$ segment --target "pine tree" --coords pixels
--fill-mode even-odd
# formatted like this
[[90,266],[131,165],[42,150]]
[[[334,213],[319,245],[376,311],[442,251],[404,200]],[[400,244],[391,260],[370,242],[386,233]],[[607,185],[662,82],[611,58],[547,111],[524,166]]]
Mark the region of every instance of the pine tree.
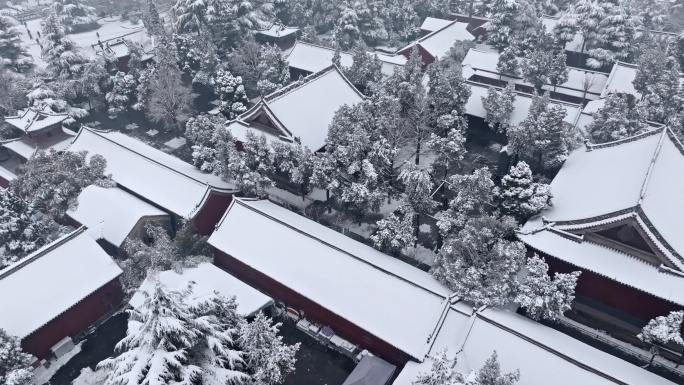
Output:
[[[368,52],[368,48],[362,40],[354,48],[352,52],[353,58],[352,64],[348,69],[344,69],[345,76],[360,90],[366,93],[369,93],[371,85],[379,82],[382,78],[382,65],[376,53],[375,55]],[[340,54],[337,50],[336,54]]]
[[432,106],[432,114],[435,119],[441,116],[449,114],[460,116],[464,115],[465,111],[465,106],[471,94],[470,87],[466,84],[459,67],[452,67],[441,61],[436,61],[429,66],[427,71],[428,77],[427,92],[429,104]]
[[117,344],[116,349],[122,352],[119,356],[106,359],[98,364],[98,368],[108,370],[108,376],[105,385],[141,384],[164,384],[172,382],[186,383],[203,382],[210,379],[216,383],[241,382],[249,380],[250,376],[239,369],[243,361],[241,352],[233,348],[241,320],[235,313],[236,305],[234,300],[212,297],[190,307],[193,288],[192,284],[181,291],[170,290],[158,283],[150,292],[144,292],[145,299],[142,305],[129,311],[128,335]]
[[591,135],[592,140],[596,143],[603,143],[617,140],[632,136],[640,133],[647,129],[643,112],[639,106],[631,103],[625,95],[615,94],[611,94],[606,97],[604,106],[597,111],[593,116],[594,120],[586,127],[586,131]]
[[246,134],[246,141],[243,145],[245,151],[235,151],[235,145],[231,142],[225,142],[223,146],[219,151],[223,153],[219,155],[222,163],[222,177],[227,180],[232,180],[245,195],[250,196],[265,197],[267,194],[266,190],[274,185],[272,178],[275,172],[273,151],[269,145],[264,134],[258,135],[250,130]]
[[413,212],[414,220],[414,229],[416,238],[418,238],[420,222],[420,215],[427,215],[432,214],[432,210],[437,207],[437,202],[431,197],[433,186],[431,176],[432,168],[423,169],[414,164],[408,163],[403,167],[401,172],[398,177],[398,181],[403,185],[404,192],[402,198],[403,205],[409,208]]
[[435,156],[433,164],[434,169],[444,168],[444,179],[446,179],[450,167],[463,158],[466,151],[464,146],[466,141],[465,132],[467,124],[465,117],[449,114],[440,116],[437,120],[437,129],[438,133],[432,133],[427,145]]
[[663,2],[655,0],[643,0],[637,3],[638,9],[638,16],[642,26],[647,30],[658,31],[663,30],[664,23],[668,15],[667,5]]
[[631,53],[631,49],[636,35],[636,22],[635,17],[632,13],[631,4],[627,2],[619,0],[606,0],[600,5],[603,9],[603,17],[597,26],[594,42],[590,47],[588,53],[590,58],[586,61],[588,66],[594,68],[599,68],[611,64],[617,60],[628,61]]
[[272,147],[274,155],[274,162],[278,170],[288,175],[292,182],[300,185],[300,189],[302,197],[311,192],[313,186],[312,181],[315,163],[314,159],[315,156],[308,147],[301,145],[301,143],[293,143],[293,144],[277,141],[272,143]]
[[294,371],[295,355],[301,344],[287,345],[282,342],[282,337],[277,334],[282,323],[272,324],[272,320],[260,312],[251,322],[242,324],[239,333],[238,343],[244,353],[243,358],[247,368],[251,375],[251,384],[258,385],[270,385],[282,383],[287,375]]
[[10,17],[4,16],[0,16],[0,57],[2,61],[2,65],[17,72],[24,72],[33,68],[33,59],[21,42],[21,33],[15,28],[15,24]]
[[86,63],[89,61],[87,57],[81,53],[77,46],[65,33],[65,28],[61,23],[55,13],[51,13],[45,20],[42,29],[43,41],[42,58],[47,64],[46,70],[50,77],[64,81],[77,79],[82,73]]
[[447,348],[444,348],[436,354],[428,356],[432,360],[431,370],[427,373],[419,373],[411,385],[465,385],[466,381],[465,376],[453,368],[456,366],[456,358],[449,358]]
[[577,32],[581,34],[583,41],[581,51],[583,55],[587,52],[587,48],[597,44],[597,39],[599,31],[599,25],[603,19],[605,14],[604,8],[599,4],[598,0],[579,0],[574,6],[569,9],[566,15],[562,16],[559,22],[562,26],[557,31],[555,37],[557,41],[568,42],[572,40]]
[[468,219],[463,228],[457,233],[447,239],[436,258],[431,273],[439,281],[454,291],[455,295],[477,306],[501,306],[507,304],[515,295],[517,284],[516,275],[523,265],[526,251],[523,242],[513,241],[516,224],[515,219],[508,217],[497,218],[487,215]]
[[678,60],[680,64],[680,67],[684,67],[684,31],[683,31],[678,34],[674,43],[673,44],[673,53]]
[[494,351],[493,355],[486,361],[484,366],[479,370],[475,379],[475,385],[512,385],[520,380],[520,371],[516,370],[515,372],[502,375],[496,351]]
[[670,342],[674,342],[680,345],[684,345],[684,341],[681,334],[682,324],[684,320],[684,311],[674,311],[666,316],[660,316],[653,319],[643,328],[641,333],[637,337],[646,342],[653,343],[666,344]]
[[399,255],[403,249],[413,246],[416,241],[415,232],[413,222],[414,213],[408,208],[400,207],[398,210],[399,213],[391,213],[384,218],[376,222],[377,229],[370,237],[374,247],[379,250],[394,255]]
[[493,205],[493,197],[492,193],[495,186],[491,174],[487,168],[483,167],[475,170],[471,174],[457,175],[453,175],[448,178],[446,182],[450,190],[454,192],[454,197],[449,201],[447,210],[438,213],[438,220],[437,225],[443,238],[447,238],[456,233],[462,228],[471,216],[483,215],[487,209]]
[[544,85],[550,83],[550,77],[553,71],[553,57],[552,53],[547,51],[535,50],[526,58],[521,62],[521,72],[525,81],[533,85],[538,93],[541,93]]
[[521,307],[525,308],[526,315],[535,320],[545,319],[546,320],[554,321],[561,317],[566,311],[571,309],[571,304],[574,299],[574,294],[577,281],[580,275],[580,271],[573,272],[568,274],[556,273],[553,279],[548,275],[548,266],[543,259],[539,257],[535,254],[532,258],[528,259],[526,267],[527,274],[520,286],[520,288],[515,300]]
[[498,132],[505,133],[510,124],[510,118],[514,109],[514,104],[516,96],[515,85],[513,82],[509,82],[505,88],[499,93],[494,87],[490,87],[487,93],[487,97],[481,97],[482,103],[486,113],[485,120],[493,131]]
[[569,73],[566,64],[566,55],[565,51],[561,51],[553,56],[550,63],[550,71],[548,76],[548,80],[550,84],[554,85],[554,92],[558,85],[560,85],[568,81]]
[[498,206],[502,214],[514,217],[522,223],[531,217],[537,214],[546,208],[552,206],[552,196],[549,185],[540,183],[533,182],[532,173],[526,162],[522,161],[510,169],[507,175],[502,178],[501,187],[496,188],[494,194],[498,202]]
[[656,83],[648,86],[648,92],[645,96],[643,102],[646,112],[649,116],[649,120],[664,123],[668,123],[677,117],[679,113],[684,107],[684,87],[680,87],[680,69],[678,61],[672,57],[667,57],[665,64],[665,68]]
[[96,11],[94,7],[82,4],[75,0],[54,0],[49,8],[49,12],[56,15],[60,23],[64,25],[65,29],[68,33],[77,33],[95,29],[98,28]]
[[218,96],[221,103],[219,109],[224,116],[230,120],[236,119],[241,114],[246,111],[249,104],[244,88],[241,77],[234,77],[228,70],[219,69],[211,79],[211,84],[214,89],[214,93]]
[[520,11],[521,5],[518,1],[512,0],[495,0],[488,4],[491,22],[487,25],[487,43],[491,45],[500,52],[510,45],[510,39],[514,31],[518,12]]
[[20,339],[10,335],[0,328],[0,383],[7,385],[29,385],[34,383],[33,373],[30,365],[31,361],[31,356],[22,351]]
[[638,66],[635,77],[633,81],[633,85],[636,91],[643,95],[646,95],[650,93],[652,88],[660,82],[666,70],[667,57],[664,51],[657,46],[648,49],[641,54],[638,61]]
[[95,154],[88,158],[87,151],[58,153],[53,150],[49,152],[39,151],[28,161],[16,169],[17,178],[11,182],[11,188],[21,197],[27,200],[30,204],[57,219],[63,218],[67,210],[77,206],[77,197],[85,187],[93,184],[103,187],[114,187],[114,182],[104,173],[106,169],[106,161],[101,155]]
[[106,99],[109,104],[109,115],[116,116],[123,112],[127,112],[131,123],[133,122],[130,113],[130,109],[135,102],[137,83],[132,75],[119,71],[116,75],[112,76],[112,80],[113,86],[111,91],[106,94]]
[[164,32],[164,28],[161,22],[159,14],[156,8],[155,0],[147,0],[147,12],[143,20],[145,26],[149,34],[153,36],[158,36]]
[[514,46],[507,46],[502,52],[499,56],[497,64],[497,70],[500,74],[515,77],[519,76],[519,72],[517,54],[516,50]]
[[284,57],[281,50],[277,46],[268,44],[263,46],[259,63],[257,67],[259,74],[259,79],[257,83],[257,88],[262,96],[269,94],[279,89],[288,84],[290,79],[289,70],[289,65],[287,61]]

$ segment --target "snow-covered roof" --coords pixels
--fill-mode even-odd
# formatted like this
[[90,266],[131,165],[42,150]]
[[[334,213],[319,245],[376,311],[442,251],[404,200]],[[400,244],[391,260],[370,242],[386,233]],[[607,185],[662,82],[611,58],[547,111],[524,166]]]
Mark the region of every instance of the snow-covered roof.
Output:
[[0,167],[0,179],[3,179],[8,182],[13,180],[16,179],[16,175],[12,172],[1,166]]
[[[417,360],[423,359],[429,347],[428,343],[437,322],[448,304],[450,292],[427,273],[286,209],[269,202],[236,198],[209,239],[212,246],[260,272],[363,329],[369,333],[401,350]],[[268,242],[254,242],[255,233],[268,234]]]
[[59,124],[68,118],[68,114],[64,113],[54,113],[47,105],[43,109],[39,109],[31,107],[19,111],[16,116],[5,117],[5,122],[15,127],[23,132],[28,133],[38,132],[46,128]]
[[[288,62],[290,67],[313,73],[318,72],[327,68],[332,64],[332,60],[335,51],[333,49],[312,44],[300,41],[297,41],[287,57]],[[389,55],[377,52],[370,52],[377,55],[382,65],[382,73],[385,75],[390,75],[394,72],[395,68],[402,66],[406,63],[407,59],[400,55]],[[340,52],[340,62],[343,67],[350,67],[353,62],[353,54],[346,52]]]
[[88,151],[89,156],[100,153],[107,161],[107,172],[118,185],[171,212],[183,217],[192,217],[204,203],[211,191],[230,193],[237,191],[233,183],[223,181],[220,177],[202,172],[192,165],[148,145],[141,141],[118,132],[101,131],[83,126],[69,148],[70,151]]
[[[568,67],[568,80],[558,86],[548,85],[543,86],[544,89],[558,93],[579,98],[583,97],[590,100],[599,98],[608,80],[608,76],[602,73],[587,70]],[[464,78],[468,79],[474,75],[477,75],[497,80],[502,80],[532,87],[533,85],[524,81],[521,77],[516,77],[504,76],[498,71],[497,66],[500,54],[492,52],[475,49],[470,49],[463,59],[462,63],[464,70],[462,71]],[[584,85],[585,81],[590,86],[584,94]],[[519,57],[517,60],[522,61]]]
[[[482,102],[482,98],[487,96],[487,92],[490,86],[485,85],[468,81],[467,83],[470,87],[472,92],[465,106],[466,113],[470,115],[482,118],[486,118],[486,111]],[[520,123],[527,117],[528,111],[532,104],[532,95],[517,92],[516,98],[514,102],[514,109],[510,118],[510,124],[515,125]],[[581,106],[579,105],[552,100],[551,103],[561,105],[567,113],[563,121],[575,126],[581,114]],[[500,88],[494,87],[500,91]]]
[[143,217],[159,217],[168,216],[165,212],[118,188],[104,188],[92,185],[85,188],[78,197],[78,205],[75,210],[69,209],[66,214],[79,223],[89,228],[98,228],[100,237],[117,247],[121,245]]
[[[565,47],[566,51],[579,53],[582,49],[583,37],[581,33],[576,33],[572,40],[567,43]],[[541,20],[546,32],[551,33],[553,29],[559,21],[560,16],[548,16],[544,15]]]
[[[445,341],[448,353],[452,358],[456,354],[456,370],[466,374],[474,370],[479,370],[496,350],[502,373],[508,373],[520,370],[520,383],[528,385],[545,385],[551,383],[558,385],[590,384],[595,385],[639,385],[643,384],[656,385],[673,385],[668,380],[621,359],[590,346],[567,335],[510,311],[490,308],[470,315],[452,308],[441,327],[436,339]],[[427,359],[422,363],[409,362],[394,382],[394,385],[411,385],[419,373],[429,372],[432,364],[432,359]],[[464,327],[452,327],[450,323],[465,325]],[[439,353],[439,349],[432,349],[431,354]]]
[[23,339],[69,309],[98,289],[119,276],[123,272],[118,266],[82,228],[73,232],[45,246],[18,262],[0,271],[0,327],[10,334]]
[[414,45],[419,45],[434,58],[442,57],[446,55],[454,44],[458,41],[474,41],[475,37],[467,30],[468,24],[456,21],[453,21],[441,28],[436,30],[405,47],[399,50],[398,53],[410,51]]
[[266,36],[273,37],[282,37],[297,33],[300,29],[296,27],[289,27],[274,23],[270,27],[263,29],[257,31],[256,33]]
[[25,159],[29,159],[39,150],[43,150],[47,151],[53,149],[58,152],[67,148],[76,134],[71,131],[62,128],[62,132],[58,132],[51,138],[49,140],[38,143],[26,136],[0,143],[0,145],[9,149]]
[[635,90],[633,83],[638,69],[637,65],[617,61],[613,66],[607,82],[601,94],[601,97],[605,97],[611,93],[624,93],[633,95],[638,99],[640,99],[642,95]]
[[420,28],[421,30],[426,31],[432,32],[443,28],[452,23],[452,20],[447,20],[436,18],[430,17],[426,17]]
[[171,270],[158,273],[157,275],[149,275],[129,302],[132,307],[136,308],[143,304],[145,299],[142,291],[153,289],[158,281],[170,289],[177,290],[184,290],[190,282],[194,283],[192,298],[187,299],[193,304],[209,299],[217,292],[223,296],[230,297],[235,296],[238,303],[237,312],[245,316],[251,316],[273,304],[273,300],[269,297],[239,280],[228,273],[209,263],[204,263],[192,268],[186,268],[180,273]]
[[249,126],[251,119],[264,112],[279,129],[279,136],[272,130],[263,130],[266,134],[274,139],[280,137],[291,142],[298,138],[302,144],[315,151],[324,147],[330,124],[336,111],[344,105],[353,105],[362,101],[363,96],[334,65],[320,72],[310,75],[298,82],[292,84],[265,97],[261,102],[238,118],[242,123],[229,125],[230,130],[235,130],[238,141],[247,129],[245,123]]

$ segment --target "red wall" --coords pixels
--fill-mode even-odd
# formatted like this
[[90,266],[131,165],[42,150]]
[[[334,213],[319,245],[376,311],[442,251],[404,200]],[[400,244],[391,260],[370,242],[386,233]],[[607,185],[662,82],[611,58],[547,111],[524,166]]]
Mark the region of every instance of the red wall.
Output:
[[5,189],[9,187],[10,181],[7,180],[0,176],[0,187],[5,188]]
[[216,224],[220,221],[223,215],[232,201],[233,194],[223,194],[215,192],[211,192],[203,207],[199,211],[193,220],[195,226],[198,234],[203,235],[210,235],[215,229]]
[[[39,359],[43,359],[51,353],[49,349],[66,336],[74,337],[85,330],[110,311],[118,307],[123,296],[123,293],[118,278],[113,280],[85,298],[74,306],[22,340],[21,345],[24,351],[33,355]],[[101,303],[101,297],[107,294],[111,295],[111,299],[105,303]]]
[[[419,52],[419,54],[423,63],[423,69],[424,69],[430,64],[434,62],[435,58],[430,54],[422,47],[419,45],[417,45]],[[404,56],[408,59],[410,56],[413,47],[408,47],[402,51],[398,53]]]
[[[567,273],[580,270],[582,271],[577,284],[576,293],[595,300],[611,307],[632,315],[646,322],[658,316],[666,315],[673,311],[682,310],[682,307],[628,286],[622,284],[592,272],[587,271],[561,260],[538,252],[543,257],[549,266],[549,274],[560,273]],[[619,269],[620,265],[613,268]]]
[[390,344],[378,338],[340,316],[283,285],[275,280],[253,269],[247,265],[218,250],[214,249],[216,265],[228,271],[241,280],[275,298],[284,302],[287,306],[304,311],[307,318],[331,327],[335,332],[344,338],[396,365],[402,368],[409,360],[409,356]]

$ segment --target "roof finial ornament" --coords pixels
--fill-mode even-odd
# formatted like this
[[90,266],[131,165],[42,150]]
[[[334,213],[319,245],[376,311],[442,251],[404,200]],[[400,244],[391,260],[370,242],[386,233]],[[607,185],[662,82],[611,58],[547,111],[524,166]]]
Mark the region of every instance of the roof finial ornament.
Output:
[[587,152],[588,152],[592,151],[593,147],[593,145],[590,141],[589,139],[585,139],[584,142]]

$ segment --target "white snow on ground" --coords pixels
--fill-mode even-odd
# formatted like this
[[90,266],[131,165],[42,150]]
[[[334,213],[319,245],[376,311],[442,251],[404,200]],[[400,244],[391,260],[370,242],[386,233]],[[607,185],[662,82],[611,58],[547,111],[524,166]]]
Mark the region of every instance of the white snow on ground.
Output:
[[422,233],[431,233],[431,226],[427,224],[421,224],[419,227],[419,231]]
[[73,349],[61,357],[55,360],[50,360],[50,367],[38,375],[35,380],[35,385],[41,385],[47,383],[50,379],[57,371],[60,368],[66,364],[67,362],[81,351],[81,347],[83,342],[77,344]]
[[107,377],[107,372],[103,369],[92,371],[89,367],[85,367],[87,368],[82,369],[79,375],[72,383],[72,385],[103,385]]
[[410,247],[403,250],[403,254],[413,259],[423,263],[429,266],[433,266],[436,255],[432,250],[428,249],[423,246],[419,244],[416,248]]
[[[143,27],[142,22],[135,25],[128,21],[122,21],[117,17],[114,18],[107,18],[98,20],[99,29],[75,34],[69,34],[69,37],[79,46],[85,54],[94,57],[96,54],[91,45],[98,44],[98,39],[97,34],[99,33],[99,41],[104,41],[117,38],[126,35],[127,39],[141,44],[147,49],[150,44],[150,39]],[[41,50],[39,45],[35,40],[38,36],[37,32],[41,30],[42,19],[36,19],[27,21],[27,28],[20,24],[16,27],[21,33],[21,39],[26,46],[29,53],[33,56],[35,64],[41,67],[45,67],[46,63],[41,59]],[[33,39],[29,39],[27,29],[31,31]]]
[[175,150],[185,145],[186,143],[186,138],[177,137],[172,139],[165,143],[163,144],[167,147],[171,149]]

